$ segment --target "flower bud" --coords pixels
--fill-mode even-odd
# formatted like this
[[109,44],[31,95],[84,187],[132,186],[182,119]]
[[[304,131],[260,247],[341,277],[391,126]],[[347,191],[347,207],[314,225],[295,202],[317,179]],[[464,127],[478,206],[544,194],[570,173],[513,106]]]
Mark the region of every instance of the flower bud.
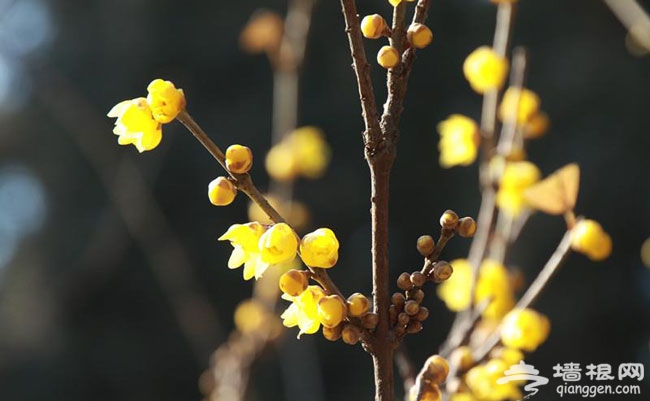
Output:
[[304,236],[300,243],[300,254],[303,261],[308,267],[330,268],[334,266],[338,260],[339,243],[333,231],[327,228],[321,228]]
[[455,212],[451,210],[446,210],[442,215],[440,219],[440,224],[442,228],[447,229],[455,229],[459,221],[459,217],[458,216]]
[[399,311],[403,310],[404,305],[406,301],[404,294],[400,292],[396,292],[392,295],[391,300],[392,304],[395,305],[396,309]]
[[448,262],[444,261],[439,261],[434,264],[433,270],[433,274],[434,282],[440,283],[447,280],[453,273],[453,268]]
[[424,291],[420,289],[412,289],[407,292],[407,297],[409,300],[413,300],[418,303],[421,303],[424,298]]
[[453,351],[450,356],[450,360],[454,366],[458,366],[461,372],[466,370],[472,367],[474,363],[473,356],[471,349],[467,346],[461,346]]
[[148,85],[147,89],[148,93],[147,100],[152,112],[153,118],[160,123],[168,123],[174,120],[177,116],[186,107],[186,101],[184,93],[182,89],[177,89],[172,82],[159,79],[155,79]]
[[332,341],[336,341],[340,339],[342,335],[343,325],[338,325],[336,326],[331,328],[327,327],[323,327],[322,331],[323,335],[327,340]]
[[422,256],[426,257],[432,254],[435,248],[435,242],[432,236],[428,235],[422,235],[417,240],[417,250]]
[[400,55],[396,48],[387,45],[382,47],[379,51],[377,55],[377,61],[379,65],[387,69],[393,68],[399,64],[401,60]]
[[407,313],[403,312],[399,314],[398,315],[397,320],[397,324],[400,326],[405,327],[409,322],[410,321],[410,317]]
[[405,291],[410,289],[413,287],[412,283],[410,279],[410,274],[404,272],[402,273],[401,273],[397,280],[397,285],[400,289]]
[[612,241],[610,236],[605,232],[600,224],[593,220],[580,220],[572,230],[571,247],[573,250],[584,254],[594,261],[601,261],[607,258],[612,253]]
[[416,320],[413,320],[409,322],[407,326],[407,330],[406,330],[408,334],[415,334],[419,332],[423,329],[422,323],[421,322]]
[[477,225],[474,219],[470,217],[465,217],[460,219],[457,229],[458,234],[462,237],[467,238],[472,238],[476,232],[477,229]]
[[234,200],[237,194],[237,190],[234,184],[229,180],[225,177],[221,176],[222,177],[218,177],[209,183],[208,190],[208,195],[211,203],[216,206],[225,206],[231,204]]
[[342,334],[342,339],[346,344],[353,345],[357,344],[360,338],[360,333],[359,328],[351,324],[347,324],[343,327]]
[[404,309],[405,313],[410,316],[416,316],[419,311],[419,307],[420,309],[419,303],[413,300],[410,300],[405,302]]
[[259,241],[259,246],[262,262],[270,264],[277,264],[290,261],[294,259],[296,255],[298,247],[298,241],[294,232],[286,223],[280,223],[274,225],[263,234]]
[[420,49],[427,47],[432,41],[433,35],[430,29],[426,26],[422,24],[418,23],[414,23],[408,28],[407,33],[407,38],[410,44],[414,47]]
[[343,321],[347,314],[346,306],[345,303],[341,297],[337,295],[330,295],[322,298],[318,303],[318,314],[321,324],[325,327],[334,327],[338,325]]
[[414,317],[419,321],[425,321],[429,316],[429,310],[427,307],[421,306],[420,306],[419,310],[416,316]]
[[422,287],[426,282],[426,277],[423,273],[419,272],[415,272],[411,274],[410,279],[411,283],[416,287]]
[[540,99],[536,93],[528,89],[522,89],[511,87],[505,91],[499,110],[499,116],[502,121],[510,120],[514,120],[519,124],[525,124],[538,112],[540,105]]
[[293,269],[288,271],[281,276],[279,280],[279,286],[282,292],[287,295],[293,297],[298,297],[308,286],[307,272]]
[[439,355],[433,355],[424,363],[427,368],[426,376],[432,383],[438,384],[443,383],[446,379],[449,372],[449,367],[447,361]]
[[387,23],[383,17],[377,14],[373,14],[364,17],[361,23],[361,31],[364,37],[371,39],[377,39],[384,35],[388,27]]
[[347,306],[349,314],[354,317],[359,317],[365,314],[369,310],[370,306],[370,302],[366,296],[360,293],[354,293],[348,297],[347,302]]
[[238,174],[244,174],[248,172],[251,168],[253,163],[253,158],[252,151],[248,147],[240,145],[232,145],[227,148],[225,155],[227,168],[230,172]]
[[371,330],[375,329],[378,323],[379,318],[377,313],[372,312],[368,313],[367,313],[361,317],[361,322],[363,327],[367,329]]

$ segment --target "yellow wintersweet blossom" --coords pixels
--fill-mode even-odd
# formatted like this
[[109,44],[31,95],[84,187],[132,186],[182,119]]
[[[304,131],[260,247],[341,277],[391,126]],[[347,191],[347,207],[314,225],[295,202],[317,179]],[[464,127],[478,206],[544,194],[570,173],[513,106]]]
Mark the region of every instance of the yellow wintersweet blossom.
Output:
[[469,370],[465,376],[465,382],[468,387],[477,400],[484,401],[518,400],[523,398],[515,380],[504,384],[498,384],[497,380],[504,377],[505,372],[510,366],[500,359],[492,359],[485,363],[476,366]]
[[118,103],[108,112],[107,116],[113,118],[117,118],[113,132],[118,138],[119,145],[126,145],[133,144],[140,153],[153,149],[160,144],[162,137],[162,133],[161,124],[154,119],[152,112],[145,98],[137,98]]
[[521,89],[510,87],[505,92],[499,110],[499,116],[502,121],[511,120],[515,119],[518,124],[526,124],[534,116],[538,113],[541,101],[538,95],[532,91],[525,88]]
[[265,164],[267,171],[272,178],[279,181],[290,181],[300,176],[312,179],[322,176],[329,163],[331,152],[329,146],[325,140],[324,135],[318,128],[307,126],[296,129],[280,142],[272,147],[266,157]]
[[466,59],[463,65],[463,72],[470,85],[477,93],[482,94],[493,89],[499,89],[503,84],[508,73],[509,67],[507,59],[498,55],[491,47],[486,46],[482,46],[473,51]]
[[453,268],[453,273],[449,279],[441,283],[437,288],[438,297],[443,300],[448,308],[454,312],[458,312],[467,309],[470,305],[471,301],[470,286],[473,278],[472,265],[465,259],[458,259],[450,262]]
[[263,262],[261,258],[261,252],[259,248],[259,243],[261,238],[265,231],[265,227],[256,221],[244,224],[237,224],[233,225],[218,239],[219,241],[228,240],[234,248],[228,262],[228,268],[234,269],[244,265],[243,275],[246,281],[254,277],[260,278],[269,265],[269,263]]
[[439,149],[440,151],[440,163],[442,167],[447,168],[458,165],[468,166],[475,161],[480,138],[478,126],[473,120],[465,116],[458,114],[454,114],[438,124],[437,128],[440,135]]
[[275,315],[268,310],[266,306],[258,301],[252,299],[248,299],[239,304],[236,308],[234,314],[234,319],[235,325],[240,332],[245,333],[255,333],[263,329],[267,328],[270,324],[274,323]]
[[511,287],[508,272],[505,266],[493,260],[488,259],[483,261],[480,270],[474,296],[475,303],[478,304],[488,299],[492,300],[482,314],[483,317],[489,319],[501,319],[506,313],[512,309],[515,304],[515,300],[513,291]]
[[519,215],[526,206],[524,194],[525,190],[539,181],[541,176],[541,172],[533,163],[526,161],[519,161],[517,162],[510,162],[506,163],[500,182],[496,198],[496,202],[501,211],[515,217]]
[[303,261],[308,267],[331,268],[337,263],[338,259],[339,242],[332,230],[327,228],[320,228],[308,234],[303,237],[300,243],[300,255]]
[[182,89],[177,89],[173,83],[169,81],[165,81],[161,79],[155,79],[147,87],[148,94],[147,101],[152,112],[154,119],[161,123],[168,123],[174,120],[177,116],[186,107],[186,101],[184,93]]
[[597,221],[587,219],[578,222],[572,231],[571,246],[573,250],[584,254],[594,261],[601,261],[607,258],[612,253],[612,239]]
[[501,333],[501,340],[505,346],[530,352],[535,351],[548,337],[550,330],[550,323],[547,317],[531,309],[527,308],[525,309],[515,309],[509,312],[504,318],[502,322]]
[[292,228],[285,223],[280,223],[274,225],[263,234],[259,239],[259,250],[261,254],[261,260],[265,263],[271,265],[292,261],[296,256],[298,248],[298,239]]
[[313,334],[317,332],[320,327],[320,321],[318,311],[318,304],[321,299],[325,297],[325,293],[321,287],[313,285],[307,287],[307,289],[298,296],[294,297],[283,294],[282,298],[293,302],[281,315],[284,327],[293,327],[298,326],[300,329],[298,339],[303,334]]

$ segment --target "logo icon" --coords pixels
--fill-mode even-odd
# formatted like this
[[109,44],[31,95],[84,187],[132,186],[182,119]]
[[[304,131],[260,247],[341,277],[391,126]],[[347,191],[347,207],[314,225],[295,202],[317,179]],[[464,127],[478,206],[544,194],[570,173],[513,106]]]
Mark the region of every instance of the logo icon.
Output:
[[532,382],[524,385],[524,389],[530,393],[525,396],[526,399],[536,394],[540,390],[536,387],[549,383],[549,379],[538,375],[539,371],[534,368],[534,366],[525,364],[524,361],[520,361],[520,363],[512,366],[504,372],[505,376],[497,380],[497,384],[505,384],[512,381],[527,381]]

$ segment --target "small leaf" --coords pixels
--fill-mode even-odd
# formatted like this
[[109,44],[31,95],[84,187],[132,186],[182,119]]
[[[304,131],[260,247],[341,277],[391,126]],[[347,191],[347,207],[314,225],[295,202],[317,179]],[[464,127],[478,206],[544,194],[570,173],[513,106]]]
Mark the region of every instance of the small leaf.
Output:
[[580,179],[580,171],[579,166],[575,163],[571,163],[561,168],[543,180],[526,190],[524,194],[525,199],[529,206],[536,209],[552,215],[561,215],[573,210],[577,201]]

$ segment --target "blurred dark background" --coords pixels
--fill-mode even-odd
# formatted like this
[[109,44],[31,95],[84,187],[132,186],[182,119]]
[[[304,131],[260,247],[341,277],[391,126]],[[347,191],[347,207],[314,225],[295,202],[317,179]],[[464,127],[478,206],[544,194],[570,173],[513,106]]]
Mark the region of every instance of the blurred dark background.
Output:
[[[244,55],[238,48],[238,34],[254,10],[264,7],[284,13],[286,1],[183,2],[162,0],[0,0],[0,401],[41,400],[199,400],[198,377],[208,364],[209,353],[226,339],[234,306],[250,295],[251,284],[225,266],[231,247],[215,240],[230,224],[246,221],[246,203],[241,195],[230,208],[213,208],[206,200],[206,183],[221,173],[209,155],[176,123],[166,126],[161,147],[139,156],[133,147],[117,147],[106,112],[118,101],[142,95],[152,78],[170,79],[187,92],[189,110],[219,144],[241,143],[250,146],[260,161],[271,142],[272,75],[266,57]],[[540,94],[553,126],[548,136],[531,145],[528,156],[547,174],[574,160],[584,171],[577,212],[599,220],[614,239],[614,253],[607,261],[596,264],[574,254],[537,306],[553,320],[549,342],[527,360],[549,377],[555,363],[613,364],[640,362],[650,369],[650,272],[639,259],[641,244],[650,234],[650,131],[650,57],[634,57],[625,47],[626,30],[602,1],[521,1],[513,43],[530,49],[529,86]],[[466,216],[478,214],[477,166],[441,170],[438,164],[436,123],[455,112],[479,118],[481,100],[466,84],[460,69],[465,56],[477,46],[491,43],[496,9],[488,1],[434,0],[428,24],[434,32],[434,44],[418,55],[402,122],[402,137],[392,183],[391,228],[391,267],[393,276],[422,264],[413,244],[418,235],[436,232],[439,214],[449,207]],[[331,167],[324,179],[298,182],[295,195],[311,207],[313,226],[333,227],[342,243],[340,263],[331,273],[344,293],[370,292],[368,174],[362,151],[360,109],[338,0],[318,2],[302,77],[300,123],[323,127],[334,150]],[[292,329],[281,347],[267,354],[254,370],[252,400],[370,400],[372,396],[372,364],[361,348],[328,342],[319,335],[297,341]],[[511,254],[510,263],[522,267],[529,282],[562,236],[562,219],[535,215]],[[425,302],[433,314],[421,335],[410,337],[405,346],[418,364],[438,348],[453,318],[431,291]],[[390,5],[384,0],[359,0],[359,12],[389,15]],[[465,256],[470,242],[455,239],[443,255],[449,259]],[[378,98],[383,103],[385,71],[372,63]],[[251,173],[264,188],[268,179],[259,161]],[[183,328],[191,327],[199,346],[192,345]],[[382,43],[367,42],[370,60]],[[549,387],[542,399],[560,399]],[[642,387],[645,400],[650,392],[647,377]]]

